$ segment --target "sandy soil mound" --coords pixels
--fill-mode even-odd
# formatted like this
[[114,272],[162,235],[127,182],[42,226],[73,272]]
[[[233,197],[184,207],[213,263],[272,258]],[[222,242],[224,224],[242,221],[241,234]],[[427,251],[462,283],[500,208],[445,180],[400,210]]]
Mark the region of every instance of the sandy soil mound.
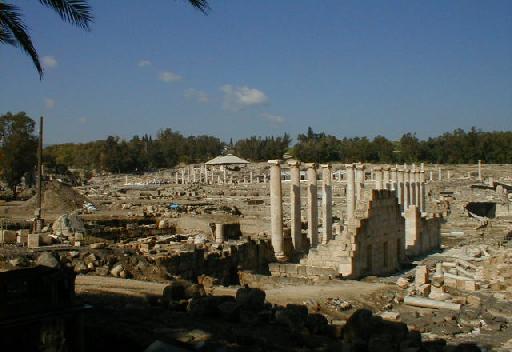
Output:
[[[84,202],[90,202],[87,198],[81,195],[70,186],[57,181],[51,181],[44,184],[42,205],[44,211],[59,212],[68,212],[77,209],[82,209]],[[36,196],[34,196],[25,203],[24,208],[31,209],[36,209]]]

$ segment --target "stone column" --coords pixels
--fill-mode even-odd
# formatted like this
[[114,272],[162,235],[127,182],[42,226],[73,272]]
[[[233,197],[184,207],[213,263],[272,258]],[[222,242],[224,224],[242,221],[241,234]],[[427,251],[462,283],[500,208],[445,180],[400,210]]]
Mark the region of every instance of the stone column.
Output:
[[187,184],[190,184],[191,179],[190,175],[191,177],[190,172],[191,174],[190,170],[190,166],[188,166],[187,169]]
[[310,243],[311,248],[316,247],[318,243],[318,209],[317,186],[317,165],[314,163],[306,164],[307,168],[308,188],[308,210],[307,214],[308,220],[308,236]]
[[450,180],[451,176],[451,171],[449,170],[447,170],[447,179]]
[[271,241],[276,258],[279,259],[284,258],[283,233],[283,223],[282,202],[281,171],[280,160],[269,160],[268,163],[271,164],[270,172],[271,184],[270,182],[271,212]]
[[178,172],[175,172],[175,183],[178,184],[179,182],[178,176]]
[[387,166],[383,168],[383,189],[391,189],[390,186],[390,168]]
[[364,190],[365,172],[365,168],[364,164],[356,164],[355,175],[355,195],[357,200],[362,199],[363,197]]
[[250,182],[252,185],[253,181],[253,173],[254,172],[250,171]]
[[406,169],[404,171],[404,189],[403,208],[404,212],[409,208],[410,202],[410,186],[409,182],[410,178],[410,170]]
[[184,184],[185,184],[185,169],[181,169],[181,183]]
[[196,169],[194,166],[192,170],[193,174],[193,183],[196,183]]
[[441,167],[439,167],[438,172],[438,180],[441,181],[442,179],[442,172]]
[[263,182],[266,183],[267,183],[267,176],[264,172],[263,177]]
[[397,182],[397,186],[396,186],[398,202],[400,205],[401,210],[403,210],[404,198],[404,187],[405,189],[404,182],[404,171],[402,170],[398,170]]
[[354,217],[355,207],[356,203],[355,194],[355,183],[354,164],[346,164],[346,183],[347,181],[346,192],[347,216],[347,222]]
[[376,187],[374,187],[378,190],[382,190],[383,188],[383,175],[382,168],[379,167],[374,169],[374,173],[376,182]]
[[226,169],[224,166],[223,171],[223,184],[226,184],[227,179],[226,174]]
[[322,188],[323,192],[322,197],[322,237],[321,242],[325,244],[332,239],[332,185],[331,181],[332,175],[332,168],[330,164],[322,164],[322,180],[323,178]]
[[292,242],[296,251],[303,251],[301,224],[301,209],[300,186],[300,162],[296,160],[289,160],[288,164],[290,168],[290,174],[291,178],[290,183],[290,203],[291,209],[290,213],[291,221],[291,234]]
[[391,176],[390,189],[396,191],[397,191],[398,173],[397,168],[391,168],[390,170]]
[[420,211],[422,214],[425,210],[425,173],[422,169],[422,171],[420,171],[420,181],[419,185],[420,187],[419,191],[420,197],[419,201]]
[[478,160],[478,180],[481,181],[482,181],[481,163],[481,160]]
[[215,242],[218,244],[222,244],[224,241],[224,224],[216,223],[215,226]]
[[430,181],[433,181],[433,171],[431,170],[430,169],[429,176]]
[[417,170],[415,172],[415,204],[419,209],[420,207],[420,203],[421,195],[420,191],[421,187],[420,186],[421,181],[420,180],[420,172],[421,171]]

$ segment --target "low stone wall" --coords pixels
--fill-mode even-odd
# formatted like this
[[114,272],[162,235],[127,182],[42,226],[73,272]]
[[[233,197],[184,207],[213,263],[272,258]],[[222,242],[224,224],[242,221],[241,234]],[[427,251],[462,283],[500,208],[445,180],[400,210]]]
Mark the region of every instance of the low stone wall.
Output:
[[272,263],[268,265],[271,275],[275,277],[289,277],[296,278],[319,279],[329,279],[337,277],[339,275],[335,269],[329,268],[315,267],[306,265],[298,264],[290,264]]

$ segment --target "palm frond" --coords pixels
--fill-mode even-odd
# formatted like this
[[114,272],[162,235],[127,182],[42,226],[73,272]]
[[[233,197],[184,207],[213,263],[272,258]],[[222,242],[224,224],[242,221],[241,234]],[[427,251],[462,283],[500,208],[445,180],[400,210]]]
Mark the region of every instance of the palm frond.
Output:
[[90,29],[89,24],[93,21],[93,17],[91,12],[91,8],[86,0],[38,0],[41,4],[55,11],[61,18],[63,20],[79,27],[88,30]]
[[189,4],[199,10],[204,14],[207,14],[210,9],[208,2],[208,0],[188,0]]
[[12,33],[8,28],[4,28],[4,25],[0,23],[0,43],[5,44],[9,44],[15,46],[16,44],[15,38],[13,37]]
[[41,78],[43,76],[43,70],[36,50],[34,47],[26,26],[23,21],[20,13],[18,7],[6,3],[0,2],[0,31],[4,39],[4,42],[21,48],[26,54],[30,56]]

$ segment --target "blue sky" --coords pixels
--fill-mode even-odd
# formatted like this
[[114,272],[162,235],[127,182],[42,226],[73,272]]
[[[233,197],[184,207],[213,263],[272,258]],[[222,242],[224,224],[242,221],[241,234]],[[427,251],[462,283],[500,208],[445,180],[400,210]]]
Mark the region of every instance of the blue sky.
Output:
[[81,142],[117,135],[125,138],[146,133],[155,134],[158,129],[168,127],[186,134],[211,134],[226,140],[255,135],[277,135],[288,131],[293,137],[310,127],[337,136],[378,135],[395,138],[406,132],[415,132],[423,138],[459,128],[469,129],[472,125],[487,130],[512,130],[512,1],[433,1],[243,0],[210,1],[211,11],[207,17],[180,0],[90,0],[96,18],[91,32],[84,32],[58,19],[57,15],[33,1],[12,1],[23,9],[36,46],[46,66],[44,80],[40,80],[29,58],[11,46],[0,45],[0,112],[24,110],[35,119],[42,114],[46,117],[46,143]]

